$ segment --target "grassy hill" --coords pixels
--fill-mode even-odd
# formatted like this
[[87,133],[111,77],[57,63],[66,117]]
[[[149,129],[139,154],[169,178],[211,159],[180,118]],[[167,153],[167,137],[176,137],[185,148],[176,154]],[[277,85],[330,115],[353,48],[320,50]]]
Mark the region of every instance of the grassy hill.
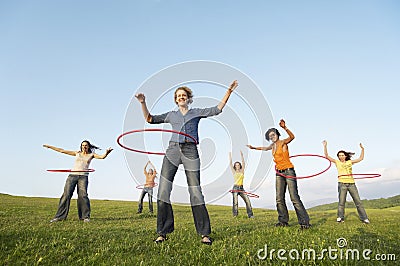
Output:
[[[279,228],[273,227],[278,215],[275,210],[254,209],[255,219],[248,219],[242,207],[237,218],[233,218],[230,207],[208,205],[212,226],[213,246],[200,244],[200,238],[195,232],[190,206],[174,206],[175,222],[175,232],[169,235],[167,241],[161,244],[154,244],[156,217],[147,213],[135,214],[137,202],[92,200],[92,218],[90,223],[83,223],[77,219],[76,200],[72,201],[68,220],[52,224],[48,223],[55,213],[59,199],[19,197],[0,194],[0,265],[283,265],[394,265],[400,258],[400,228],[398,224],[400,216],[400,207],[381,209],[366,209],[372,224],[366,225],[359,221],[355,209],[346,208],[346,223],[336,223],[336,210],[328,211],[309,211],[313,228],[306,230],[299,230],[294,212],[290,212],[290,227]],[[366,257],[362,257],[362,252],[368,249],[372,251]],[[357,260],[356,249],[359,256]]]
[[[381,209],[393,207],[400,206],[400,195],[398,195],[393,197],[367,200],[362,200],[363,204],[366,209]],[[310,210],[317,211],[336,210],[338,206],[338,202],[333,202],[335,203],[326,204],[317,206],[310,208]],[[353,201],[350,201],[346,202],[346,208],[355,208],[355,205]]]

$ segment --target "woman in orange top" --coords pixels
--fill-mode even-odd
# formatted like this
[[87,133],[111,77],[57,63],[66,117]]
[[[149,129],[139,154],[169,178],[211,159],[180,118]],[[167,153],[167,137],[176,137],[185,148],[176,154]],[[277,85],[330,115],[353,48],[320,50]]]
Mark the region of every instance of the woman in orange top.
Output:
[[251,145],[246,145],[251,149],[266,151],[272,150],[272,152],[277,171],[283,175],[276,174],[276,203],[278,214],[278,223],[274,226],[288,226],[289,216],[285,200],[285,196],[286,188],[288,188],[291,200],[295,209],[301,229],[307,229],[310,227],[308,214],[302,202],[298,193],[297,182],[296,178],[289,178],[292,177],[296,177],[294,167],[289,158],[288,144],[296,137],[294,135],[286,126],[285,120],[281,119],[279,125],[288,133],[288,137],[282,140],[279,139],[280,135],[279,131],[275,128],[271,128],[266,132],[265,137],[267,141],[272,141],[272,144],[266,147],[255,147]]

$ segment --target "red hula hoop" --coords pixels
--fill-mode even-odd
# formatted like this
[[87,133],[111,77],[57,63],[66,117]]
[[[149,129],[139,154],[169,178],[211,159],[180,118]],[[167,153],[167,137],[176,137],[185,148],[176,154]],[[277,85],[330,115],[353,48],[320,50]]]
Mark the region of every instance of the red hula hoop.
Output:
[[253,193],[247,192],[243,190],[229,190],[230,193],[237,193],[235,192],[240,193],[238,192],[243,193],[249,196],[250,197],[259,198],[259,195]]
[[291,158],[304,156],[308,156],[317,157],[323,158],[329,161],[329,166],[324,170],[315,174],[306,176],[295,177],[291,176],[287,176],[279,172],[278,171],[278,170],[275,165],[275,169],[276,173],[277,174],[286,178],[299,179],[303,179],[313,177],[321,174],[329,170],[332,164],[332,163],[329,159],[324,156],[319,155],[315,154],[298,154],[300,155],[295,155],[288,157]]
[[117,138],[117,142],[121,147],[130,151],[134,151],[135,152],[148,154],[159,155],[165,155],[165,153],[163,152],[151,152],[134,149],[126,146],[121,143],[121,139],[125,136],[131,134],[141,132],[165,132],[179,134],[190,138],[195,142],[193,143],[198,144],[197,140],[194,137],[187,134],[183,132],[173,130],[163,129],[137,129],[139,130],[134,130],[126,132],[122,134]]
[[[139,184],[141,185],[137,185],[136,188],[139,189],[143,189],[145,184]],[[150,188],[153,188],[157,186],[158,184],[159,183],[154,183],[154,185]]]
[[63,169],[49,169],[45,171],[52,172],[68,172],[72,173],[77,172],[93,172],[96,170],[92,169],[79,170]]
[[[381,177],[381,174],[348,174],[346,175],[339,175],[338,178],[344,176],[353,176],[353,180],[354,179],[361,179],[374,178]],[[359,177],[354,177],[355,176],[361,176]]]

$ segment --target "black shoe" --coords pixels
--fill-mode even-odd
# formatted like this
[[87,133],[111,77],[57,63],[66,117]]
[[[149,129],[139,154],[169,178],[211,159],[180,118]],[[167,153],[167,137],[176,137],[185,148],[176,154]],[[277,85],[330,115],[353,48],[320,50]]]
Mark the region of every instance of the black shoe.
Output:
[[275,224],[275,227],[284,227],[289,226],[289,224],[285,222],[279,222]]
[[311,228],[311,224],[302,224],[300,225],[300,229],[304,230],[302,229],[307,229]]

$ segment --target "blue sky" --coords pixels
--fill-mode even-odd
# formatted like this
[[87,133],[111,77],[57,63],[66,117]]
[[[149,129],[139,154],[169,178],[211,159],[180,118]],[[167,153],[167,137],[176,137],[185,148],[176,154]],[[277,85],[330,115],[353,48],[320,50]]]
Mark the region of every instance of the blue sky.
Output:
[[[291,154],[315,153],[322,154],[322,140],[327,139],[330,154],[334,156],[339,149],[355,151],[358,157],[360,141],[365,147],[365,160],[354,167],[354,172],[379,172],[383,176],[379,179],[358,181],[361,198],[376,198],[392,196],[398,193],[400,170],[399,144],[397,140],[400,127],[398,122],[400,89],[400,5],[397,1],[145,1],[1,1],[0,6],[0,109],[2,152],[2,174],[0,178],[0,192],[14,195],[56,197],[61,196],[66,175],[45,172],[50,168],[71,168],[74,158],[42,148],[42,143],[75,150],[83,139],[88,139],[105,149],[110,146],[115,149],[105,161],[94,161],[91,166],[97,170],[90,177],[89,198],[137,200],[140,194],[125,161],[125,152],[116,144],[116,139],[123,131],[126,112],[137,103],[131,97],[149,77],[169,66],[193,60],[209,60],[229,65],[243,72],[257,84],[269,105],[277,125],[282,117],[297,137],[290,145]],[[324,175],[299,182],[300,194],[307,206],[336,200],[336,170],[332,168]],[[274,181],[272,171],[255,193],[261,196],[252,202],[255,207],[274,206]],[[292,160],[298,172],[319,170],[324,167],[323,162],[303,159]],[[238,149],[243,149],[248,157],[248,172],[252,173],[254,167],[250,152],[243,146],[234,148],[234,160],[239,158]],[[202,129],[212,143],[215,125],[205,123]],[[250,139],[253,145],[268,145],[257,132]],[[239,81],[238,94],[231,99],[233,103],[247,92]],[[231,196],[227,194],[215,204],[230,204]],[[214,160],[215,167],[227,166],[227,160]],[[157,167],[161,168],[161,158],[151,157]],[[180,201],[187,201],[187,195],[181,195]],[[219,98],[222,93],[209,96]],[[250,105],[261,104],[255,100]],[[221,150],[216,143],[213,147]],[[196,84],[193,88],[196,96]]]

